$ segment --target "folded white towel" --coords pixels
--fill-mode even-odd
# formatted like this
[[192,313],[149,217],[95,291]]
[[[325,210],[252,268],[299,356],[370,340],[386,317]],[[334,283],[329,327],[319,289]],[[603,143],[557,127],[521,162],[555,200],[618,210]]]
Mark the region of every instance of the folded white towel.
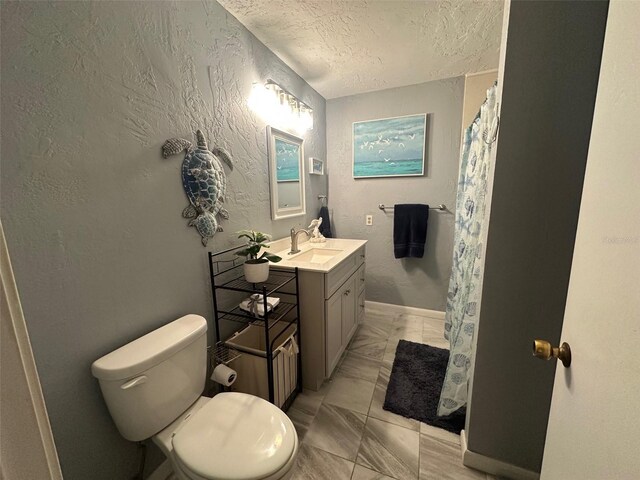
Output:
[[[253,314],[254,315],[265,316],[264,307],[263,295],[259,294],[253,294],[248,298],[242,301],[239,305],[240,309],[244,310]],[[272,311],[280,302],[280,298],[274,297],[267,297],[267,308],[268,312]]]

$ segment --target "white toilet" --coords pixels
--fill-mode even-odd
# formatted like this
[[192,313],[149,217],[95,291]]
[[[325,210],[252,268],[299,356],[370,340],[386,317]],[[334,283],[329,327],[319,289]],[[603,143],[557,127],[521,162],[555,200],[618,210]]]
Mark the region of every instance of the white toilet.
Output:
[[292,422],[279,408],[263,399],[243,393],[221,393],[212,398],[201,396],[206,381],[206,320],[198,315],[187,315],[132,342],[95,361],[92,366],[92,373],[98,380],[109,411],[120,433],[128,440],[139,441],[152,437],[170,461],[177,477],[182,480],[280,480],[288,478],[298,452],[298,437]]

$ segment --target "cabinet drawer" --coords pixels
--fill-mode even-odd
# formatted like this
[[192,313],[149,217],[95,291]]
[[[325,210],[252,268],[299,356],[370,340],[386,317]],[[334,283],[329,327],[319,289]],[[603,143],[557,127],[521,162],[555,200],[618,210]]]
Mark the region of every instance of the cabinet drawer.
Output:
[[337,267],[325,276],[325,298],[330,298],[340,286],[364,263],[365,257],[365,247],[363,246],[346,259]]

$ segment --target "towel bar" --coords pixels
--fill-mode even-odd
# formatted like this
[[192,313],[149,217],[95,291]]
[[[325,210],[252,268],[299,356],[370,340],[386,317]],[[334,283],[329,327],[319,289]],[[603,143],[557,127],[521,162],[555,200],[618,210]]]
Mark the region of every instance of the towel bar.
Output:
[[[430,207],[429,209],[431,210],[446,211],[447,209],[446,205],[442,204],[441,204],[436,207]],[[379,204],[378,207],[381,210],[385,212],[388,210],[392,210],[395,208],[391,206],[386,206],[383,204]]]

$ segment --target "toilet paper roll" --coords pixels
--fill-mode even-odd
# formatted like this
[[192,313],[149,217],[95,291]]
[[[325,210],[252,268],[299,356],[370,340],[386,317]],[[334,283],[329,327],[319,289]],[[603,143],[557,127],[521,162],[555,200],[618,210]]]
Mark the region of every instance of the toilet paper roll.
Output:
[[211,378],[214,382],[221,384],[225,386],[229,386],[233,384],[237,377],[237,372],[223,364],[220,364],[214,368]]

